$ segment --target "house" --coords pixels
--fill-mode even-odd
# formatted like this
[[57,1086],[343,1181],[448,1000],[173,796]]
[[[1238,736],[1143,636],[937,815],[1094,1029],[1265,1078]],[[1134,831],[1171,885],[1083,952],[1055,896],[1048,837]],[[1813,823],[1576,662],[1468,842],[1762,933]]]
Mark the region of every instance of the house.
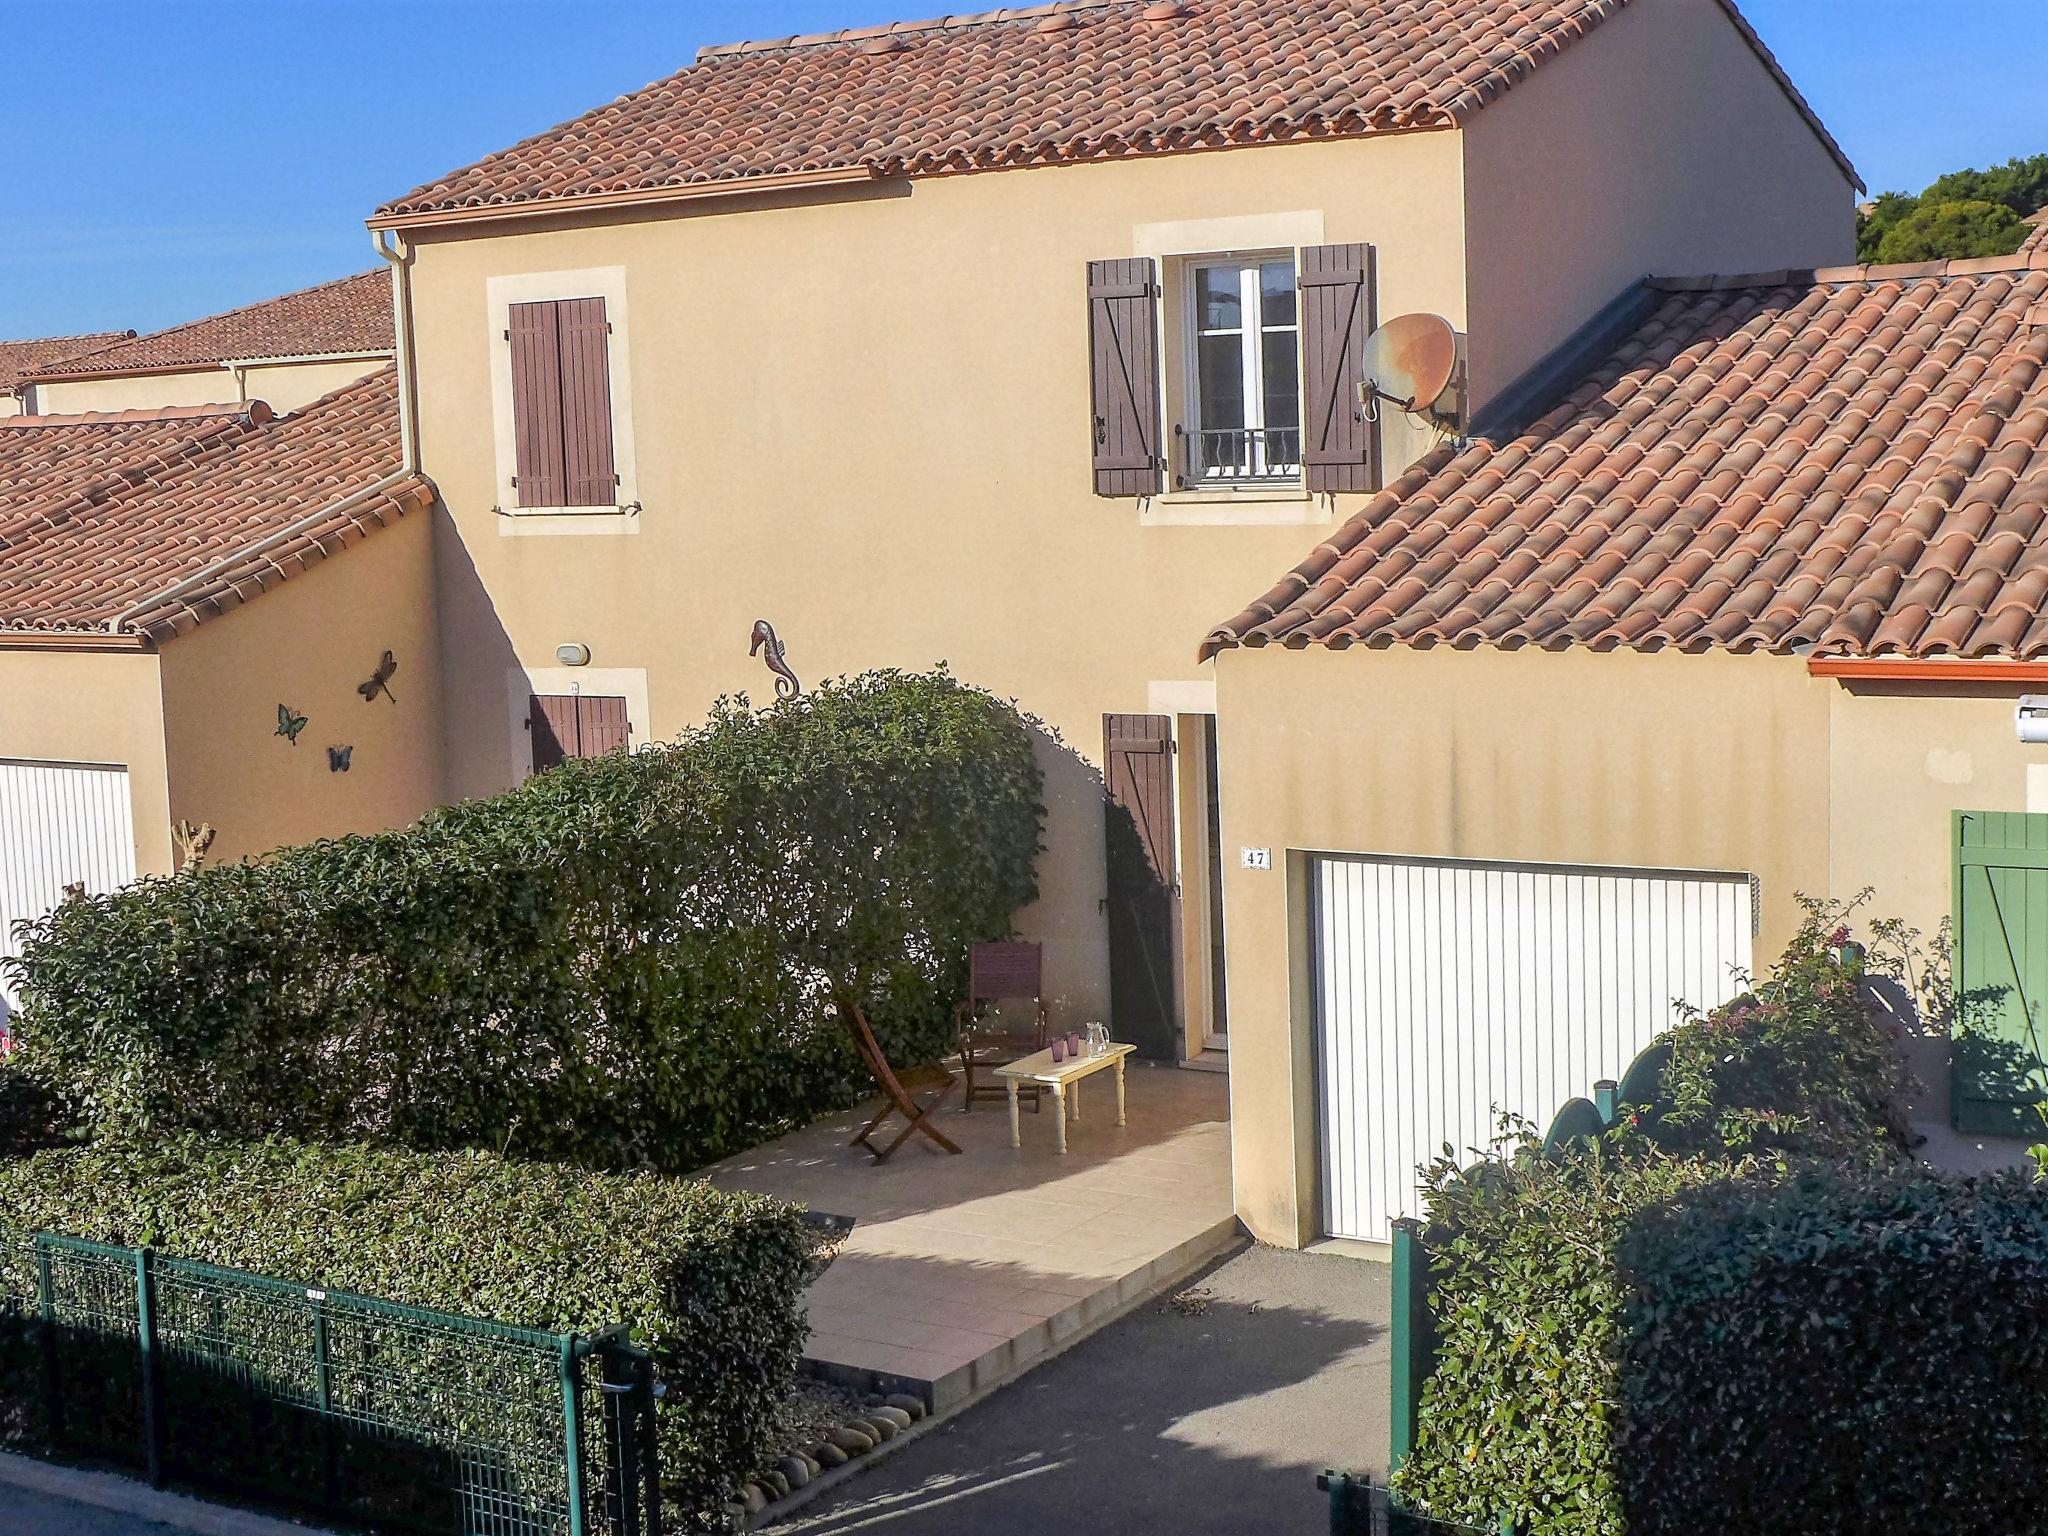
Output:
[[1799,895],[1845,898],[1873,886],[1876,908],[1929,931],[1953,917],[1963,987],[1989,996],[1953,1067],[1953,1124],[1965,1133],[2041,1133],[2024,1108],[2041,1065],[2028,1004],[2048,991],[2048,714],[2030,696],[2048,685],[2048,251],[1970,261],[1648,281],[1633,288],[1457,446],[1436,449],[1362,504],[1203,645],[1217,668],[1225,845],[1270,850],[1270,868],[1226,870],[1235,1177],[1240,1215],[1261,1239],[1292,1245],[1324,1234],[1384,1240],[1390,1217],[1415,1210],[1413,1167],[1439,1150],[1485,1145],[1496,1106],[1540,1118],[1622,1069],[1679,998],[1707,1007],[1733,992],[1729,966],[1765,965],[1799,923]]
[[0,342],[0,417],[36,413],[35,386],[27,376],[42,367],[91,354],[137,336],[133,329],[77,335]]
[[422,468],[441,494],[434,563],[446,691],[445,799],[499,790],[566,749],[665,738],[701,719],[716,696],[767,685],[746,644],[756,619],[772,621],[802,677],[943,662],[1043,719],[1050,816],[1040,901],[1022,925],[1047,945],[1048,983],[1063,1023],[1104,1016],[1155,1055],[1217,1065],[1227,1044],[1222,851],[1215,764],[1276,743],[1219,740],[1216,671],[1194,655],[1214,617],[1241,604],[1248,572],[1284,569],[1433,447],[1432,429],[1360,406],[1360,342],[1379,317],[1433,311],[1460,333],[1460,408],[1480,411],[1643,272],[1819,265],[1851,255],[1856,174],[1738,12],[1722,0],[1420,0],[1118,0],[1044,6],[709,48],[682,72],[394,199],[369,220],[402,283],[400,350]]
[[[97,344],[73,349],[57,348],[21,373],[20,386],[33,391],[34,413],[74,414],[176,406],[237,404],[260,400],[277,412],[289,412],[390,364],[394,350],[393,288],[387,272],[380,268],[141,336],[131,331],[104,338],[77,338]],[[0,389],[5,389],[6,353],[0,349]]]
[[[282,415],[260,401],[0,419],[0,955],[14,954],[13,921],[42,914],[75,881],[98,891],[178,866],[177,823],[212,826],[214,857],[233,857],[332,834],[404,823],[437,803],[441,786],[429,486],[403,466],[395,369],[391,365]],[[389,651],[399,666],[388,687],[361,692]]]

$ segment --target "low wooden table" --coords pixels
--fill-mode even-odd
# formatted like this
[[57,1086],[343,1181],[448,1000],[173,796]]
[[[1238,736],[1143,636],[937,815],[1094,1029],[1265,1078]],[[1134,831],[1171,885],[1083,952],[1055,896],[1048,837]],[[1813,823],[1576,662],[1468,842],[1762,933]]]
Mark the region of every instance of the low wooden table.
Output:
[[1062,1154],[1067,1153],[1067,1125],[1068,1087],[1072,1086],[1073,1119],[1080,1120],[1079,1082],[1091,1074],[1113,1067],[1116,1075],[1118,1126],[1126,1125],[1124,1058],[1134,1052],[1134,1045],[1112,1042],[1096,1054],[1083,1053],[1056,1063],[1047,1049],[997,1068],[996,1075],[1004,1079],[1007,1085],[1012,1147],[1021,1147],[1021,1123],[1019,1111],[1019,1088],[1028,1082],[1051,1089],[1057,1112],[1057,1149]]

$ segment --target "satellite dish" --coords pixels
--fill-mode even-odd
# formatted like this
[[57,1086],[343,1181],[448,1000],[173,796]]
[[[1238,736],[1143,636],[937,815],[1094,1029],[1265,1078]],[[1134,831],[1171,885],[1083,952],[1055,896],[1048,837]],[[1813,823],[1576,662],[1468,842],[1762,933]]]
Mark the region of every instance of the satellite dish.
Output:
[[1368,402],[1385,400],[1410,413],[1426,413],[1452,382],[1457,362],[1457,332],[1446,318],[1432,313],[1410,313],[1391,319],[1367,337],[1363,351],[1364,393]]

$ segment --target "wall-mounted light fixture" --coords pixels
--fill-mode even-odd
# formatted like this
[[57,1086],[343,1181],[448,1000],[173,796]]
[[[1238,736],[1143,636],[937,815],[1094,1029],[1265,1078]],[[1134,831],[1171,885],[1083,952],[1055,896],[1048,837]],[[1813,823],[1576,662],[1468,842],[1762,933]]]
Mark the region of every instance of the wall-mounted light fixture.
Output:
[[2018,739],[2023,743],[2048,743],[2048,695],[2026,694],[2018,699],[2015,711],[2015,720]]
[[587,646],[577,643],[567,643],[557,647],[555,654],[557,660],[564,666],[576,667],[588,664],[591,658],[591,652]]

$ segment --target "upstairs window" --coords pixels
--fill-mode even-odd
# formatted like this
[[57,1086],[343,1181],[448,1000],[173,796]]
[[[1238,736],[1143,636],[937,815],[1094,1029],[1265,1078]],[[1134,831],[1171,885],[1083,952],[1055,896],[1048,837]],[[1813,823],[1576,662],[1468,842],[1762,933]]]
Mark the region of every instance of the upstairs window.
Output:
[[505,339],[510,348],[512,409],[516,467],[513,485],[517,507],[526,508],[616,507],[620,480],[615,468],[609,356],[611,330],[604,298],[572,298],[509,304]]
[[1295,264],[1288,256],[1196,262],[1187,269],[1189,394],[1181,476],[1191,486],[1299,479],[1301,472],[1300,353]]

